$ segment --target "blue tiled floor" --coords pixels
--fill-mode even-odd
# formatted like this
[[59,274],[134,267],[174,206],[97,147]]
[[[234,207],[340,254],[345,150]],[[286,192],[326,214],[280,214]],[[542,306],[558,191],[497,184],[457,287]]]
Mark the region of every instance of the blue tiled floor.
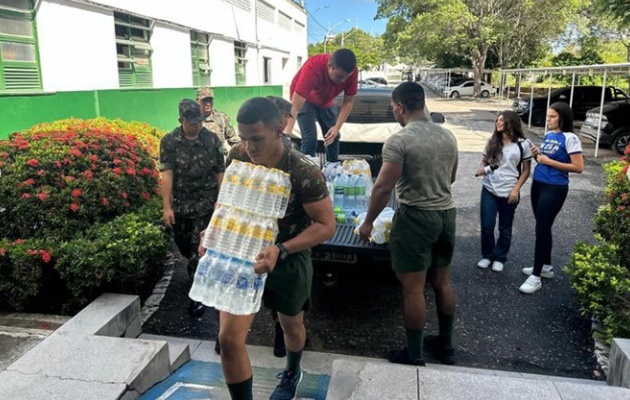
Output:
[[[223,377],[220,363],[192,360],[183,366],[168,378],[141,396],[139,400],[188,400],[211,399],[229,399],[227,389]],[[298,391],[298,398],[311,400],[325,400],[330,379],[330,375],[305,374]],[[277,383],[276,375],[280,371],[270,368],[260,368],[254,367],[254,398],[267,398]]]

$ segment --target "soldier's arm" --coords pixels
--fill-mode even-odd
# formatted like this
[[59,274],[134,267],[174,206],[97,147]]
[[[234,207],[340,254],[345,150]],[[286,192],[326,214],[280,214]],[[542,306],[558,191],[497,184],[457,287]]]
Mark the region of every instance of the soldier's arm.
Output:
[[232,146],[236,144],[240,141],[240,138],[236,134],[229,117],[227,114],[223,114],[225,119],[224,130],[224,136],[229,145]]
[[163,170],[162,173],[162,190],[163,212],[163,218],[166,225],[171,226],[174,222],[174,213],[172,209],[172,198],[173,176],[173,170]]
[[335,219],[332,205],[329,195],[324,198],[308,204],[303,204],[303,208],[313,223],[297,236],[283,243],[288,253],[294,253],[311,248],[326,241],[334,235],[336,227]]

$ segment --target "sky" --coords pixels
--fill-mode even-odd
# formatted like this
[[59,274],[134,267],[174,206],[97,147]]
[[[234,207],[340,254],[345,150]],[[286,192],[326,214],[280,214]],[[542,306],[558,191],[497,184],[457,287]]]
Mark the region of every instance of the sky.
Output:
[[[334,35],[352,28],[356,27],[376,36],[385,32],[387,19],[374,20],[377,9],[377,3],[373,0],[305,0],[308,20],[307,24],[308,42],[313,43],[321,42],[329,29],[329,33]],[[347,19],[351,21],[344,21]]]

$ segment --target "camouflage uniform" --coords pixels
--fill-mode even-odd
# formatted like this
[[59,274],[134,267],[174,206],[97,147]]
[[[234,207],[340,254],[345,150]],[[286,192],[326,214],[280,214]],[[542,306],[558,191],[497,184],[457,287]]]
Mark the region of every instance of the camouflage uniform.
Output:
[[175,222],[173,228],[174,238],[182,255],[188,258],[194,258],[200,240],[199,233],[206,228],[212,214],[213,208],[218,196],[219,185],[217,179],[217,175],[225,171],[224,157],[219,139],[206,129],[202,128],[197,139],[191,141],[185,137],[180,126],[163,137],[160,144],[160,171],[173,170],[173,195],[172,206],[175,216]]
[[228,115],[220,111],[215,109],[210,116],[206,117],[203,123],[204,127],[218,137],[224,150],[224,154],[227,154],[232,146],[240,142],[240,138],[236,134],[234,128],[232,127],[230,119]]
[[[304,209],[303,204],[311,203],[324,199],[329,195],[324,177],[321,170],[303,154],[292,148],[285,145],[283,156],[276,168],[289,173],[292,187],[286,214],[278,223],[279,231],[277,242],[281,243],[297,236],[313,222]],[[313,269],[309,251],[305,250],[300,252],[289,254],[285,260],[278,260],[273,272],[267,277],[263,299],[265,306],[273,310],[289,316],[294,316],[309,308]],[[251,163],[243,145],[232,147],[228,157],[228,164],[235,159]]]

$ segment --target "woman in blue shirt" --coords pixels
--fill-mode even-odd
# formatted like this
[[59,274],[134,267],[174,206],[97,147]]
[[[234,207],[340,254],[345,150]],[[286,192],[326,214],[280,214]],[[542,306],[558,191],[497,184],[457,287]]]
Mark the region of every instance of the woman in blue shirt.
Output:
[[542,288],[541,277],[552,278],[553,274],[551,263],[552,239],[552,226],[567,197],[569,185],[569,172],[581,173],[584,168],[584,164],[580,140],[573,132],[573,113],[570,107],[565,102],[556,102],[549,107],[546,118],[547,126],[550,131],[545,134],[539,149],[532,145],[532,153],[538,164],[534,171],[531,192],[531,201],[536,223],[535,234],[536,232],[534,266],[523,269],[523,273],[529,276],[519,289],[522,293],[531,294]]

